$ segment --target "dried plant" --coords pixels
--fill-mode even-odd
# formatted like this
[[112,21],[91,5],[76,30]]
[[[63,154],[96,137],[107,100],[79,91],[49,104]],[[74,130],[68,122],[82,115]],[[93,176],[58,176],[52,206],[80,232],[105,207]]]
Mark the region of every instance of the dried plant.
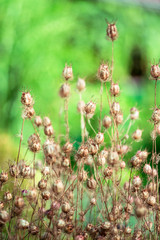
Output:
[[[11,163],[8,170],[1,172],[0,177],[1,194],[0,211],[0,239],[73,239],[77,240],[92,239],[110,239],[115,240],[126,239],[158,239],[160,232],[160,215],[158,165],[160,157],[156,150],[156,139],[160,132],[160,110],[157,106],[156,97],[157,82],[160,76],[159,64],[151,66],[151,77],[155,82],[154,107],[151,119],[154,127],[151,135],[153,142],[152,154],[145,149],[137,151],[129,161],[125,156],[130,151],[132,142],[141,140],[143,131],[139,129],[132,133],[130,129],[139,117],[139,110],[134,107],[130,109],[129,117],[124,121],[122,110],[117,98],[120,94],[120,88],[118,83],[114,82],[113,76],[114,66],[114,42],[118,36],[116,25],[108,23],[107,36],[112,41],[112,58],[111,65],[104,63],[100,65],[97,76],[101,83],[100,90],[100,105],[99,126],[94,130],[91,120],[96,110],[96,104],[93,100],[85,104],[83,100],[83,91],[86,87],[85,80],[78,78],[77,87],[79,98],[77,108],[80,115],[80,124],[82,141],[77,151],[70,139],[68,115],[68,108],[70,93],[70,81],[73,77],[72,66],[66,65],[63,71],[64,82],[59,91],[60,97],[64,99],[64,105],[66,132],[65,139],[55,138],[51,120],[47,117],[42,118],[36,115],[34,109],[34,100],[29,92],[22,92],[21,101],[23,106],[22,119],[22,124],[19,147],[16,161]],[[21,152],[24,127],[26,119],[30,121],[34,128],[34,132],[28,139],[28,145],[24,158]],[[104,88],[110,111],[102,118],[103,103],[102,99]],[[142,168],[148,180],[145,187],[142,183],[143,178],[137,175]],[[126,182],[122,186],[122,178],[126,167],[130,173]],[[27,157],[30,151],[33,157],[32,165],[28,164]],[[88,133],[90,127],[96,135],[91,138]],[[37,157],[40,151],[44,156],[41,162]],[[106,134],[110,141],[106,143]],[[86,164],[90,170],[86,172]],[[129,122],[127,130],[125,123]],[[40,174],[40,180],[36,180]],[[74,161],[70,162],[72,157]]]

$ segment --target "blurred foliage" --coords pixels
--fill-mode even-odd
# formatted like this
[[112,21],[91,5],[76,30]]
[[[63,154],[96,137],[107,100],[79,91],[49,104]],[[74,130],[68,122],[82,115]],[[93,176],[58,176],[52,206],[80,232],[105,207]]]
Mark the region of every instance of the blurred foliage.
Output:
[[[65,63],[72,64],[74,73],[74,79],[72,83],[72,95],[70,99],[69,110],[69,121],[72,140],[80,142],[80,117],[76,111],[76,106],[79,99],[75,86],[78,76],[86,78],[87,88],[83,95],[83,100],[88,101],[91,99],[99,103],[100,82],[96,79],[97,69],[102,61],[111,61],[112,43],[106,40],[106,29],[107,25],[105,19],[109,21],[116,21],[119,33],[119,37],[114,46],[114,79],[119,82],[122,90],[119,99],[126,119],[131,107],[136,106],[141,110],[140,114],[141,118],[138,122],[138,127],[144,129],[143,139],[143,143],[133,143],[133,150],[147,147],[151,152],[151,146],[150,131],[153,126],[149,122],[153,105],[154,87],[154,81],[149,80],[149,70],[151,62],[159,60],[160,52],[159,43],[160,39],[159,22],[160,19],[159,12],[142,6],[131,5],[120,1],[71,1],[63,0],[59,1],[51,0],[1,0],[0,5],[0,73],[0,132],[11,135],[12,141],[15,141],[15,136],[20,132],[22,121],[20,117],[21,113],[20,95],[22,90],[30,90],[35,100],[35,107],[36,113],[42,116],[48,115],[52,119],[56,134],[58,134],[61,122],[62,131],[65,133],[63,117],[63,101],[58,97],[58,90],[63,80],[62,73]],[[33,132],[33,127],[29,124],[25,122],[25,129],[24,140]],[[103,115],[108,113],[109,109],[107,105],[106,93],[103,94],[104,104]],[[92,122],[93,126],[97,129],[98,117],[98,106],[97,113]],[[1,142],[0,147],[2,153],[5,142],[3,139],[4,135],[0,135]],[[159,103],[160,98],[157,93],[157,102]],[[19,141],[17,137],[15,144],[16,147]],[[62,116],[60,121],[59,112],[62,112]],[[8,139],[7,145],[12,145]],[[6,152],[10,152],[6,146]],[[132,132],[136,128],[132,127]],[[159,91],[159,83],[157,91]]]

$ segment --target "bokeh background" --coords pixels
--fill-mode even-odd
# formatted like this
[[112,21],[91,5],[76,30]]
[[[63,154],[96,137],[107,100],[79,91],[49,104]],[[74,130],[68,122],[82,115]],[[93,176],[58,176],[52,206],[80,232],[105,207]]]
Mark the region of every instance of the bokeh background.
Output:
[[[152,0],[143,0],[139,1],[127,0],[87,0],[83,1],[75,0],[1,0],[0,3],[0,162],[0,168],[10,160],[14,160],[16,157],[19,139],[17,136],[20,132],[22,123],[20,98],[22,90],[30,90],[35,100],[35,109],[37,114],[43,117],[47,115],[51,118],[56,135],[58,134],[60,122],[59,114],[61,111],[63,120],[63,102],[58,95],[58,91],[63,81],[62,73],[65,63],[72,64],[74,74],[74,78],[71,84],[72,90],[72,94],[69,101],[69,120],[71,140],[80,142],[80,117],[76,109],[79,96],[76,90],[76,82],[78,77],[85,78],[87,86],[86,90],[83,94],[83,98],[86,102],[93,99],[99,105],[100,84],[96,76],[98,68],[101,62],[111,60],[112,46],[111,42],[106,40],[106,20],[116,22],[119,34],[119,38],[115,41],[114,48],[114,80],[120,83],[121,91],[121,95],[118,99],[124,114],[124,118],[128,117],[130,107],[136,106],[140,111],[140,118],[137,123],[138,128],[144,129],[142,142],[133,144],[133,151],[146,148],[151,152],[151,141],[150,132],[153,127],[149,120],[151,116],[154,100],[154,81],[149,79],[149,71],[151,63],[158,63],[160,56],[160,1]],[[24,140],[33,132],[32,124],[25,122]],[[96,115],[92,121],[93,127],[97,128],[99,112],[97,106]],[[103,110],[103,116],[108,113],[107,99],[104,95],[103,100],[106,106]],[[157,102],[160,103],[160,97],[159,95],[160,85],[158,82],[157,93]],[[65,132],[64,121],[61,119],[61,124],[62,132]],[[25,151],[26,146],[24,141],[23,148]],[[160,150],[160,142],[157,145]],[[133,127],[131,133],[136,127]]]

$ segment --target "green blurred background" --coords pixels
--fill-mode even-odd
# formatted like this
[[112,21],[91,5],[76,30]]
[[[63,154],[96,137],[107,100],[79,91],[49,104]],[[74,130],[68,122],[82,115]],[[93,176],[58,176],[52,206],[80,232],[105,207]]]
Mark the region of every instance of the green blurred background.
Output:
[[[35,100],[35,109],[37,114],[43,116],[47,115],[51,118],[56,134],[58,134],[59,124],[59,112],[64,102],[59,98],[58,93],[59,88],[63,81],[62,73],[65,63],[72,64],[74,74],[74,78],[71,83],[72,89],[72,94],[69,101],[69,119],[71,140],[80,142],[80,117],[76,109],[79,96],[76,90],[76,82],[78,77],[85,78],[87,86],[86,90],[83,95],[83,98],[86,102],[92,99],[99,105],[99,98],[100,84],[96,76],[99,65],[104,61],[111,59],[112,46],[111,42],[106,40],[106,29],[107,25],[105,19],[109,21],[116,21],[119,34],[119,38],[115,41],[114,48],[114,80],[120,83],[121,91],[121,96],[117,99],[121,104],[125,119],[128,116],[130,107],[136,106],[140,111],[140,119],[137,123],[137,127],[144,129],[143,136],[143,142],[133,144],[133,150],[142,149],[146,147],[151,152],[151,143],[150,132],[153,127],[149,120],[152,112],[154,95],[154,81],[149,80],[149,71],[151,63],[159,61],[160,51],[160,1],[146,0],[141,1],[125,0],[98,0],[87,1],[69,0],[0,0],[0,156],[1,166],[7,163],[9,159],[14,160],[16,156],[19,139],[16,137],[20,132],[22,122],[20,96],[22,90],[30,90]],[[25,125],[23,149],[26,148],[25,142],[29,135],[34,131],[32,125],[26,121]],[[103,112],[103,116],[108,113],[107,99],[104,93],[103,99],[105,106]],[[92,121],[95,128],[97,127],[99,112],[97,106],[96,115]],[[160,98],[159,93],[160,85],[158,82],[157,93],[157,102],[160,103]],[[64,121],[62,120],[62,132],[65,132]],[[132,133],[136,127],[133,127],[131,130]],[[160,150],[160,142],[157,145]]]

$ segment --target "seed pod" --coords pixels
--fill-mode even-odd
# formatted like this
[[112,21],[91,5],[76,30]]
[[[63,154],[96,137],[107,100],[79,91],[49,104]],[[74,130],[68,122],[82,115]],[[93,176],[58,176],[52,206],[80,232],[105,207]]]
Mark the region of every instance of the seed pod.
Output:
[[147,212],[147,211],[146,207],[142,206],[138,206],[137,208],[136,206],[135,212],[137,217],[140,218],[145,216]]
[[118,164],[119,160],[119,156],[117,152],[115,151],[110,151],[108,157],[107,161],[108,163],[109,164],[113,166],[114,165]]
[[87,179],[87,172],[84,170],[82,170],[79,174],[78,178],[80,182],[81,181],[86,181]]
[[132,230],[131,228],[127,226],[126,228],[125,226],[124,233],[128,235],[131,234]]
[[30,166],[24,165],[24,167],[22,167],[21,172],[20,172],[22,177],[24,177],[25,178],[30,176],[31,171]]
[[102,222],[101,227],[105,230],[109,230],[111,226],[111,223],[108,221],[107,221],[103,223]]
[[100,166],[104,166],[106,163],[106,157],[101,154],[99,154],[97,158],[97,165]]
[[59,210],[61,205],[58,201],[55,201],[51,203],[51,209],[53,209],[55,211]]
[[148,200],[147,198],[147,202],[150,206],[154,206],[156,203],[156,198],[153,196],[149,196]]
[[21,197],[17,196],[15,198],[15,202],[14,203],[17,208],[23,208],[25,204],[24,201],[25,200]]
[[64,186],[61,180],[58,179],[58,181],[57,179],[53,185],[53,191],[58,194],[62,193],[64,190]]
[[94,113],[96,108],[96,104],[91,101],[89,102],[85,105],[84,110],[86,114],[87,117],[93,116]]
[[47,201],[48,200],[49,200],[51,195],[49,191],[47,190],[45,191],[43,191],[42,194],[41,194],[43,199]]
[[72,224],[67,224],[65,227],[65,233],[69,234],[73,232],[74,228],[74,225]]
[[122,124],[123,120],[123,114],[122,113],[118,113],[115,117],[115,120],[117,125]]
[[73,239],[76,240],[85,240],[84,236],[82,235],[78,235]]
[[53,129],[52,125],[48,126],[45,126],[44,129],[44,133],[45,135],[50,137],[51,136],[52,136],[54,132],[53,133]]
[[41,179],[38,184],[39,189],[42,190],[46,189],[47,185],[47,180],[43,179]]
[[8,212],[4,210],[1,210],[0,213],[0,223],[3,224],[4,224],[9,221],[10,218]]
[[50,173],[50,167],[46,166],[42,168],[44,169],[41,170],[41,173],[45,176],[49,175]]
[[32,189],[28,191],[27,192],[27,197],[29,201],[35,201],[37,197],[37,190],[33,188],[34,189]]
[[113,169],[111,167],[107,167],[104,171],[104,176],[107,177],[111,177],[113,173]]
[[88,144],[88,150],[91,155],[95,155],[98,151],[98,146],[93,140],[89,139]]
[[26,106],[30,106],[33,105],[33,100],[30,93],[28,92],[22,92],[21,99],[21,103]]
[[8,191],[4,193],[4,200],[6,201],[10,201],[12,198],[12,194]]
[[85,160],[85,164],[89,166],[92,166],[93,164],[93,159],[92,155],[88,155],[86,159]]
[[124,161],[121,161],[120,164],[120,168],[123,169],[127,166],[126,165]]
[[0,175],[0,182],[2,182],[3,183],[8,181],[8,173],[2,171]]
[[147,187],[148,190],[151,194],[151,192],[155,192],[157,187],[156,188],[156,183],[150,182],[148,186]]
[[42,123],[42,118],[39,116],[35,116],[34,122],[37,127],[40,127],[41,126],[43,122]]
[[84,90],[86,85],[85,82],[85,80],[81,78],[78,78],[77,85],[78,92],[79,90],[80,92]]
[[140,158],[135,155],[135,156],[132,157],[130,162],[133,168],[134,167],[139,167],[142,161]]
[[159,64],[155,64],[157,65],[151,65],[151,69],[150,73],[153,78],[157,79],[160,75],[160,71]]
[[125,191],[126,190],[127,191],[128,190],[130,185],[129,182],[125,182],[123,187]]
[[125,211],[130,214],[132,214],[133,208],[131,204],[127,204],[125,208]]
[[85,102],[83,101],[79,101],[77,105],[77,110],[79,113],[83,113],[84,112]]
[[96,205],[96,201],[97,203],[96,198],[92,198],[90,201],[90,202],[92,205]]
[[72,66],[68,66],[66,63],[64,70],[63,71],[63,76],[65,79],[66,80],[72,79],[73,77],[73,73]]
[[63,151],[66,153],[70,153],[71,152],[73,148],[73,144],[69,142],[66,142],[64,146],[63,147]]
[[33,134],[29,137],[28,142],[28,146],[30,151],[34,152],[38,152],[39,151],[41,147],[40,143],[40,139],[38,135],[34,134]]
[[148,152],[145,150],[143,151],[138,151],[136,154],[140,159],[145,160],[146,160],[148,156]]
[[155,109],[152,115],[152,120],[156,123],[160,122],[160,109]]
[[137,206],[141,206],[143,203],[142,199],[138,197],[137,196],[134,200],[135,205]]
[[69,203],[67,202],[65,202],[62,206],[62,210],[64,213],[68,213],[69,212],[71,208]]
[[0,211],[4,208],[4,204],[1,200],[0,203]]
[[110,127],[112,125],[112,121],[110,116],[105,116],[103,119],[103,125],[106,129]]
[[139,188],[142,182],[141,178],[138,176],[134,176],[133,181],[133,185],[135,188]]
[[97,184],[95,179],[92,177],[91,178],[87,180],[87,185],[90,190],[92,190],[96,189]]
[[151,132],[150,136],[151,134],[152,141],[155,141],[157,137],[157,133],[155,129]]
[[9,168],[9,172],[12,177],[18,176],[19,174],[19,168],[15,165],[11,165]]
[[120,92],[120,88],[118,84],[116,83],[112,83],[111,85],[110,92],[112,96],[118,96]]
[[63,219],[59,219],[57,223],[57,227],[60,228],[60,229],[65,227],[65,225],[66,225],[64,220]]
[[29,230],[28,230],[31,235],[37,235],[39,232],[39,228],[38,227],[34,225],[30,225],[29,228]]
[[87,157],[89,153],[88,148],[88,146],[86,145],[81,145],[78,150],[77,152],[78,156],[82,157],[80,158]]
[[68,158],[64,158],[62,162],[62,166],[66,168],[70,166],[70,160]]
[[157,175],[157,171],[158,170],[154,169],[152,170],[150,175],[154,177],[158,176]]
[[136,141],[140,141],[141,139],[142,134],[142,130],[138,129],[133,133],[132,138]]
[[147,189],[144,189],[142,192],[142,197],[144,200],[148,199],[149,195],[149,191],[148,193]]
[[108,23],[108,26],[106,32],[108,37],[113,41],[117,39],[118,37],[117,27],[116,27],[115,23]]
[[65,83],[60,87],[59,94],[61,98],[68,98],[70,94],[70,85],[66,83]]
[[145,164],[143,168],[144,173],[147,173],[145,174],[150,175],[152,171],[152,169],[150,165],[149,164]]
[[130,116],[131,120],[137,120],[139,117],[139,110],[138,112],[137,108],[134,107],[130,109]]
[[109,68],[107,64],[101,64],[98,70],[98,77],[102,82],[106,82],[110,80],[109,79],[110,73]]
[[97,144],[102,144],[104,141],[104,134],[100,132],[96,135],[95,140]]
[[111,106],[111,110],[110,108],[111,114],[117,115],[116,114],[120,113],[120,104],[117,102],[113,102]]
[[156,126],[156,131],[159,136],[160,134],[160,124],[159,122]]
[[23,219],[18,219],[17,224],[17,228],[19,229],[23,229],[24,230],[29,228],[29,222]]

